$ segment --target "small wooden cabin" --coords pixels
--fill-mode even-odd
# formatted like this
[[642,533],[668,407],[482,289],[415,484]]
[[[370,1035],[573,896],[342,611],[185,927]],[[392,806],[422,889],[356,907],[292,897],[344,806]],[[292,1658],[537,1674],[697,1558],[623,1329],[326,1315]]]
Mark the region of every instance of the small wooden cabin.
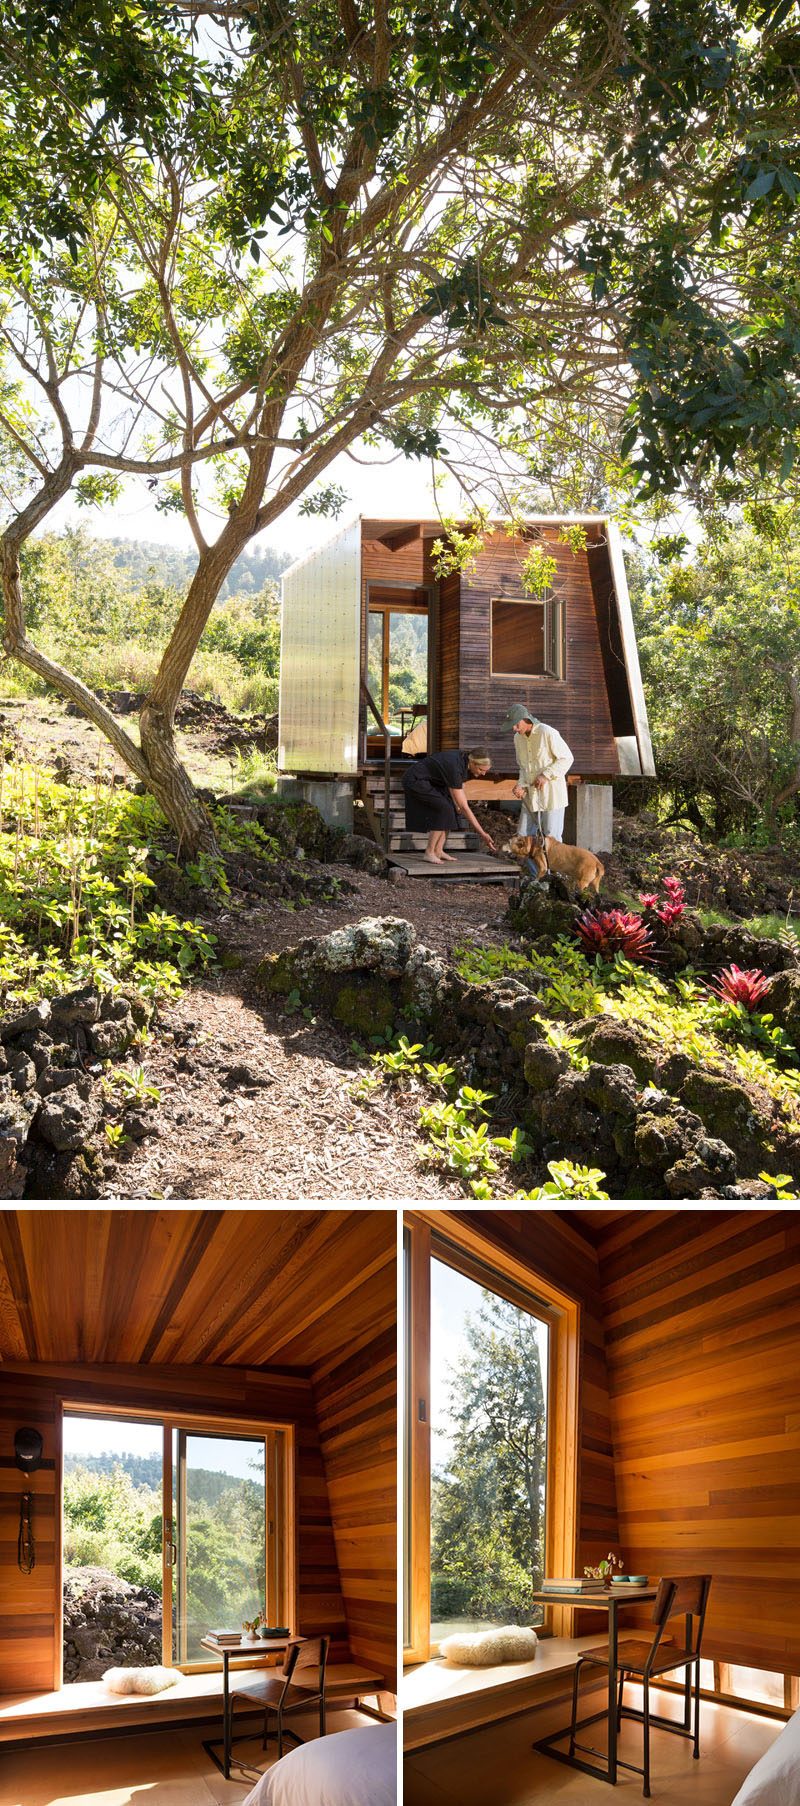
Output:
[[[434,543],[444,535],[439,520],[358,519],[290,567],[283,575],[279,740],[280,788],[290,791],[296,783],[329,820],[347,825],[357,791],[380,800],[380,773],[387,756],[399,771],[403,739],[411,727],[425,721],[428,750],[486,745],[495,764],[488,795],[507,796],[516,776],[512,734],[500,726],[510,705],[519,701],[559,730],[575,755],[572,774],[587,788],[581,800],[587,844],[599,849],[610,847],[611,781],[618,775],[653,775],[653,759],[619,531],[608,517],[531,518],[512,535],[501,522],[493,524],[472,568],[438,578]],[[555,561],[556,572],[546,593],[526,594],[522,569],[533,547]],[[586,548],[575,552],[561,534],[566,524],[583,528]],[[573,839],[580,823],[572,810]]]

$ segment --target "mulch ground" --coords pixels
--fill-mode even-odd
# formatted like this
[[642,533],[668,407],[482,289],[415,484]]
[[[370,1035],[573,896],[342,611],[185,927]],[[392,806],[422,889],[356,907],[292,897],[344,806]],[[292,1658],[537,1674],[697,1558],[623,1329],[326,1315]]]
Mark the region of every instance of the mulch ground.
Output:
[[147,1080],[162,1094],[154,1116],[158,1134],[123,1153],[109,1177],[107,1197],[123,1200],[174,1198],[248,1201],[453,1199],[464,1196],[459,1180],[422,1167],[416,1155],[418,1100],[384,1086],[364,1105],[354,1101],[350,1088],[365,1064],[353,1051],[350,1038],[321,1017],[309,1022],[300,1014],[287,1016],[253,984],[253,968],[264,955],[367,915],[399,915],[413,923],[422,942],[444,953],[473,934],[484,944],[500,944],[507,938],[505,886],[461,884],[444,889],[423,879],[392,885],[345,868],[330,868],[358,889],[338,904],[291,911],[270,905],[236,906],[213,921],[214,930],[245,963],[237,971],[219,971],[192,987],[163,1016],[144,1060]]

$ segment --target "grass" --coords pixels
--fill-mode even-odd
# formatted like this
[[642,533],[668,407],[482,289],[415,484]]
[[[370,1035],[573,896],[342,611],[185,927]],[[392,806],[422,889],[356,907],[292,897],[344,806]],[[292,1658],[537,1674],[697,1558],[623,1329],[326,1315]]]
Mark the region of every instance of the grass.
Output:
[[[66,648],[61,644],[50,644],[46,635],[38,635],[41,650],[49,656],[78,670],[83,680],[93,689],[147,691],[155,676],[160,657],[160,648],[134,638],[82,644],[80,648]],[[207,649],[200,646],[192,662],[188,682],[190,688],[205,698],[220,703],[233,714],[274,713],[278,706],[278,678],[243,668],[232,653],[215,648]],[[11,661],[4,671],[4,688],[9,695],[53,698],[53,688]]]
[[798,899],[798,909],[794,914],[790,909],[785,916],[776,913],[753,916],[745,919],[735,917],[718,910],[701,908],[696,911],[704,927],[719,926],[734,928],[760,938],[766,938],[780,941],[789,931],[793,933],[792,922],[800,919],[800,899]]

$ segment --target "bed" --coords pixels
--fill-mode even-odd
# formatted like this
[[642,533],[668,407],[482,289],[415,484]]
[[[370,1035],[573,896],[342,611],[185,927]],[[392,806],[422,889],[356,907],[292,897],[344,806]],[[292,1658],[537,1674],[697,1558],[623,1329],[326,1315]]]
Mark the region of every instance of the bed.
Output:
[[244,1806],[396,1806],[396,1726],[393,1722],[330,1734],[294,1749],[262,1776],[244,1802]]
[[800,1806],[800,1711],[797,1710],[771,1746],[756,1764],[735,1796],[732,1806]]

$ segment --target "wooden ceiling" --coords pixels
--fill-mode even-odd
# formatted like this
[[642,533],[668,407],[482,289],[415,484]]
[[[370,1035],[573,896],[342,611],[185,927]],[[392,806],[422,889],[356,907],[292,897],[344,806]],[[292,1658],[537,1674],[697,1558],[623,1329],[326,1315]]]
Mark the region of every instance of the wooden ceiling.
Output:
[[0,1212],[0,1362],[133,1363],[311,1367],[342,1349],[357,1350],[394,1320],[396,1292],[396,1216],[393,1210],[200,1210],[16,1210]]

